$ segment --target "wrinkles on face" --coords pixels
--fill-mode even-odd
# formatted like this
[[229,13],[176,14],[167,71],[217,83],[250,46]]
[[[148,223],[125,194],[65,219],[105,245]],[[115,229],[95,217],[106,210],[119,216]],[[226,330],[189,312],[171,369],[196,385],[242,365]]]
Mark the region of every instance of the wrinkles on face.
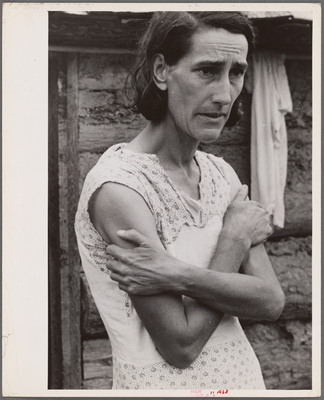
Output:
[[238,34],[232,34],[224,29],[218,28],[207,30],[198,30],[192,39],[193,50],[195,49],[196,56],[204,53],[212,51],[228,53],[236,54],[237,55],[241,53],[242,57],[246,57],[248,48],[247,44],[247,40],[244,35]]
[[195,33],[192,39],[191,51],[174,66],[170,67],[168,71],[169,112],[177,127],[188,134],[195,137],[199,140],[207,140],[216,139],[226,122],[232,106],[242,89],[244,74],[247,67],[246,59],[248,48],[247,40],[243,34],[234,34],[223,29],[212,29],[208,30],[201,30]]
[[211,53],[211,55],[213,51],[216,53],[222,53],[222,52],[230,54],[238,55],[242,54],[242,56],[245,56],[245,47],[243,42],[242,45],[238,43],[229,44],[217,42],[218,41],[212,41],[214,42],[206,43],[201,43],[199,49],[199,53]]

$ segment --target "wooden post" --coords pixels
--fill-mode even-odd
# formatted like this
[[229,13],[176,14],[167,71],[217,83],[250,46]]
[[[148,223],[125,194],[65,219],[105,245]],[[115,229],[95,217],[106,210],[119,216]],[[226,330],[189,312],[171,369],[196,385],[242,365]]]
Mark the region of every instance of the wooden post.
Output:
[[49,145],[48,152],[49,163],[48,190],[48,257],[49,279],[49,326],[48,389],[63,389],[62,360],[61,315],[60,265],[60,237],[59,214],[58,147],[58,59],[50,54],[49,63],[49,76],[48,127],[48,141]]
[[67,54],[67,121],[66,125],[65,136],[60,144],[63,157],[62,167],[61,198],[61,215],[63,232],[61,232],[61,250],[63,247],[63,255],[61,261],[61,291],[62,313],[62,337],[63,359],[63,385],[64,389],[76,389],[81,388],[82,381],[81,370],[81,325],[80,321],[81,311],[80,284],[80,261],[74,229],[74,222],[79,196],[78,181],[79,177],[78,164],[78,53]]

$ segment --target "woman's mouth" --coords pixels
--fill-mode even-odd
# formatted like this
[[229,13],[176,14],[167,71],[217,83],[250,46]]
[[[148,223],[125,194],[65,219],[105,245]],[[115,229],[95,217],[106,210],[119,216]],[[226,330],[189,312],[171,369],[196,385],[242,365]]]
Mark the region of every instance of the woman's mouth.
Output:
[[219,121],[226,117],[227,116],[223,113],[200,113],[200,115],[211,120],[218,121]]

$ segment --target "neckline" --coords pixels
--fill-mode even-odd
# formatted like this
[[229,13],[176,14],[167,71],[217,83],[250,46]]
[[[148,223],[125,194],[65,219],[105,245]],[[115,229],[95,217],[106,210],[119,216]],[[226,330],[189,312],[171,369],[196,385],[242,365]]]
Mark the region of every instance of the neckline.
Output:
[[166,172],[157,155],[152,153],[143,153],[135,152],[131,150],[123,148],[128,144],[126,143],[122,143],[115,146],[112,146],[116,148],[110,148],[115,152],[119,151],[123,154],[128,153],[136,157],[144,156],[151,160],[156,164],[157,164],[161,172],[172,187],[178,194],[178,195],[183,196],[187,199],[194,202],[199,205],[203,202],[204,194],[202,189],[203,187],[203,179],[204,175],[203,170],[203,164],[201,161],[198,149],[195,153],[194,158],[199,170],[199,180],[198,185],[199,195],[199,199],[195,199],[178,187],[168,175]]

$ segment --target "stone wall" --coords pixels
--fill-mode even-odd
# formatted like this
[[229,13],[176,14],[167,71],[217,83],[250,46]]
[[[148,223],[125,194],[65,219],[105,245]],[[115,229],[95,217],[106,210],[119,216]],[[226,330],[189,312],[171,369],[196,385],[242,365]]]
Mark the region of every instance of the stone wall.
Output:
[[[286,215],[285,229],[275,233],[274,237],[266,245],[273,265],[286,295],[286,305],[281,317],[275,323],[242,321],[246,333],[260,360],[266,383],[268,389],[311,389],[311,249],[312,245],[311,230],[311,151],[312,147],[311,104],[311,61],[289,60],[286,64],[293,100],[294,110],[287,118],[289,152],[288,157],[288,177],[285,195]],[[145,119],[131,113],[123,88],[127,72],[132,62],[132,55],[126,54],[79,54],[79,186],[81,190],[85,176],[106,148],[118,142],[129,141],[145,126]],[[221,156],[232,165],[243,183],[250,184],[250,115],[251,95],[244,94],[245,115],[237,126],[230,129],[226,128],[217,144],[201,146],[203,150]],[[106,335],[82,272],[83,294],[82,298],[83,312],[83,338],[103,337]],[[65,77],[61,77],[63,88]],[[64,125],[64,116],[60,123]]]

